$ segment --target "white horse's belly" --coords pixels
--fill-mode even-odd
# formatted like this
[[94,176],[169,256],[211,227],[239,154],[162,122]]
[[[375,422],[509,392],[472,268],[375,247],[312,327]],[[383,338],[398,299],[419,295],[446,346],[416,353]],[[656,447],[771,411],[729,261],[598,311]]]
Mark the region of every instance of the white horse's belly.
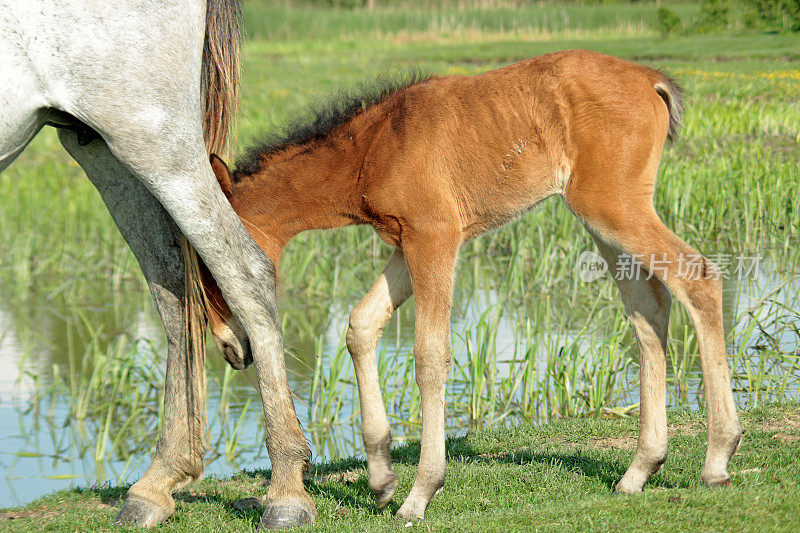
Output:
[[16,157],[44,124],[46,101],[42,93],[40,84],[33,70],[23,47],[25,43],[10,12],[5,10],[2,2],[0,2],[0,73],[0,171],[8,166]]

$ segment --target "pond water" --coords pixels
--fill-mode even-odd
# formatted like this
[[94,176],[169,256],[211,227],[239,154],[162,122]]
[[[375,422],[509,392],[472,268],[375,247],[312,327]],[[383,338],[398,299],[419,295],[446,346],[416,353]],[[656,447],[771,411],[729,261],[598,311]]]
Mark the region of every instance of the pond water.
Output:
[[[164,349],[160,324],[139,284],[128,288],[98,289],[93,297],[62,305],[50,295],[37,295],[24,301],[0,301],[0,507],[23,504],[49,492],[72,486],[134,482],[147,468],[158,429],[157,406],[163,381]],[[609,281],[597,281],[585,293],[606,295],[591,316],[600,325],[587,334],[585,313],[559,308],[557,321],[549,317],[548,304],[533,318],[550,324],[545,331],[531,326],[528,306],[502,299],[500,281],[474,285],[470,283],[459,284],[454,304],[452,338],[455,366],[448,404],[450,435],[480,423],[539,421],[568,413],[575,404],[579,414],[597,408],[596,414],[625,414],[638,403],[638,372],[634,339],[620,318],[617,293]],[[771,398],[797,398],[800,381],[797,353],[800,277],[764,262],[750,279],[728,280],[725,285],[725,317],[738,406],[742,407]],[[361,453],[352,365],[342,344],[349,311],[356,299],[323,304],[317,319],[300,307],[287,309],[286,339],[291,386],[297,395],[296,408],[317,460]],[[208,449],[206,475],[228,475],[239,469],[269,468],[260,421],[260,402],[247,377],[232,371],[209,345]],[[406,422],[417,417],[412,368],[413,314],[409,304],[390,321],[379,348],[388,407],[397,443],[419,435],[419,424]],[[669,405],[703,405],[698,358],[692,355],[670,361]],[[528,383],[517,365],[523,359],[535,361],[541,395],[548,396],[530,418],[514,415],[525,407],[518,395],[503,397],[510,383]],[[671,325],[671,353],[696,352],[685,316],[680,310]],[[601,391],[600,406],[587,399],[597,387],[590,384],[601,373],[614,385]],[[475,357],[479,353],[488,366],[476,370]],[[505,398],[504,408],[486,400],[490,397]],[[554,398],[573,387],[573,398]],[[109,374],[127,385],[115,389]],[[611,341],[605,335],[612,330],[618,332]],[[582,366],[572,375],[570,366]],[[597,352],[605,362],[592,359]]]

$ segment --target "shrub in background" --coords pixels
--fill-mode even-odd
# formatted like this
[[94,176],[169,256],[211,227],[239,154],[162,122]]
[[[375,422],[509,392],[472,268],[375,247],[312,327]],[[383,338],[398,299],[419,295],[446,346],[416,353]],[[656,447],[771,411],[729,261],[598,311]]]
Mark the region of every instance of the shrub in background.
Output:
[[716,31],[722,29],[733,30],[760,27],[766,29],[776,29],[782,31],[800,31],[800,0],[703,0],[700,16],[694,26],[694,31],[703,32]]
[[681,28],[681,19],[676,13],[667,7],[662,6],[658,8],[657,13],[658,23],[662,38],[666,39],[673,33]]
[[775,26],[780,29],[794,31],[800,31],[800,0],[749,0],[748,3],[755,7],[757,13],[764,23],[771,26]]

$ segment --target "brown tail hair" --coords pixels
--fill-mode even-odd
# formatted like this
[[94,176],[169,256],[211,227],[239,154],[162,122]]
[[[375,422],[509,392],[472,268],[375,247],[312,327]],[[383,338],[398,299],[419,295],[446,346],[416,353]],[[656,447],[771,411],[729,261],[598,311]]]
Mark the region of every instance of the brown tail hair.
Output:
[[227,146],[228,134],[233,124],[238,100],[240,65],[239,55],[241,34],[239,0],[207,0],[206,25],[202,63],[202,76],[201,85],[204,102],[204,131],[207,149],[209,153],[223,154]]
[[668,138],[674,142],[683,124],[683,116],[685,109],[684,97],[682,89],[676,81],[662,72],[657,71],[660,79],[653,87],[667,105],[669,112],[669,121]]
[[[239,50],[241,33],[240,26],[240,0],[207,0],[204,46],[203,50],[201,88],[204,107],[203,125],[205,141],[208,153],[224,153],[237,107],[240,65]],[[187,355],[191,357],[193,369],[204,373],[205,339],[207,321],[205,297],[201,282],[196,252],[184,235],[182,242],[185,276],[185,289],[184,300],[186,312],[185,334]]]

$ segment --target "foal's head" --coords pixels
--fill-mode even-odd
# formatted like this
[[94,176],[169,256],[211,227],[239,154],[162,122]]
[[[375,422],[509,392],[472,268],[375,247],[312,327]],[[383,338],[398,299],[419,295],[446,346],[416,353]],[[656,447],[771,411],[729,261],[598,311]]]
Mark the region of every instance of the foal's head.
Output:
[[[363,149],[354,149],[357,140],[370,138],[367,131],[371,123],[366,119],[355,125],[354,120],[377,108],[373,116],[379,119],[386,116],[388,108],[380,104],[411,86],[426,82],[431,77],[415,70],[403,75],[377,79],[374,84],[362,86],[354,93],[340,92],[328,102],[311,108],[307,114],[289,124],[285,129],[252,148],[236,165],[235,179],[224,162],[215,155],[211,155],[211,166],[224,193],[255,241],[276,264],[283,247],[293,235],[305,230],[317,228],[328,229],[354,223],[359,217],[350,215],[351,205],[339,205],[329,210],[326,206],[333,201],[341,202],[354,190],[347,179],[359,168]],[[201,264],[201,278],[207,299],[207,313],[211,330],[218,346],[228,362],[236,369],[243,368],[252,362],[247,336],[226,303],[219,288],[205,266]]]
[[[209,325],[216,344],[226,360],[234,369],[241,370],[250,365],[253,361],[249,343],[246,333],[235,317],[222,296],[222,292],[204,264],[200,260],[200,277],[206,297],[206,309]],[[231,176],[227,166],[217,155],[211,155],[211,165],[223,192],[230,202],[233,193]]]

